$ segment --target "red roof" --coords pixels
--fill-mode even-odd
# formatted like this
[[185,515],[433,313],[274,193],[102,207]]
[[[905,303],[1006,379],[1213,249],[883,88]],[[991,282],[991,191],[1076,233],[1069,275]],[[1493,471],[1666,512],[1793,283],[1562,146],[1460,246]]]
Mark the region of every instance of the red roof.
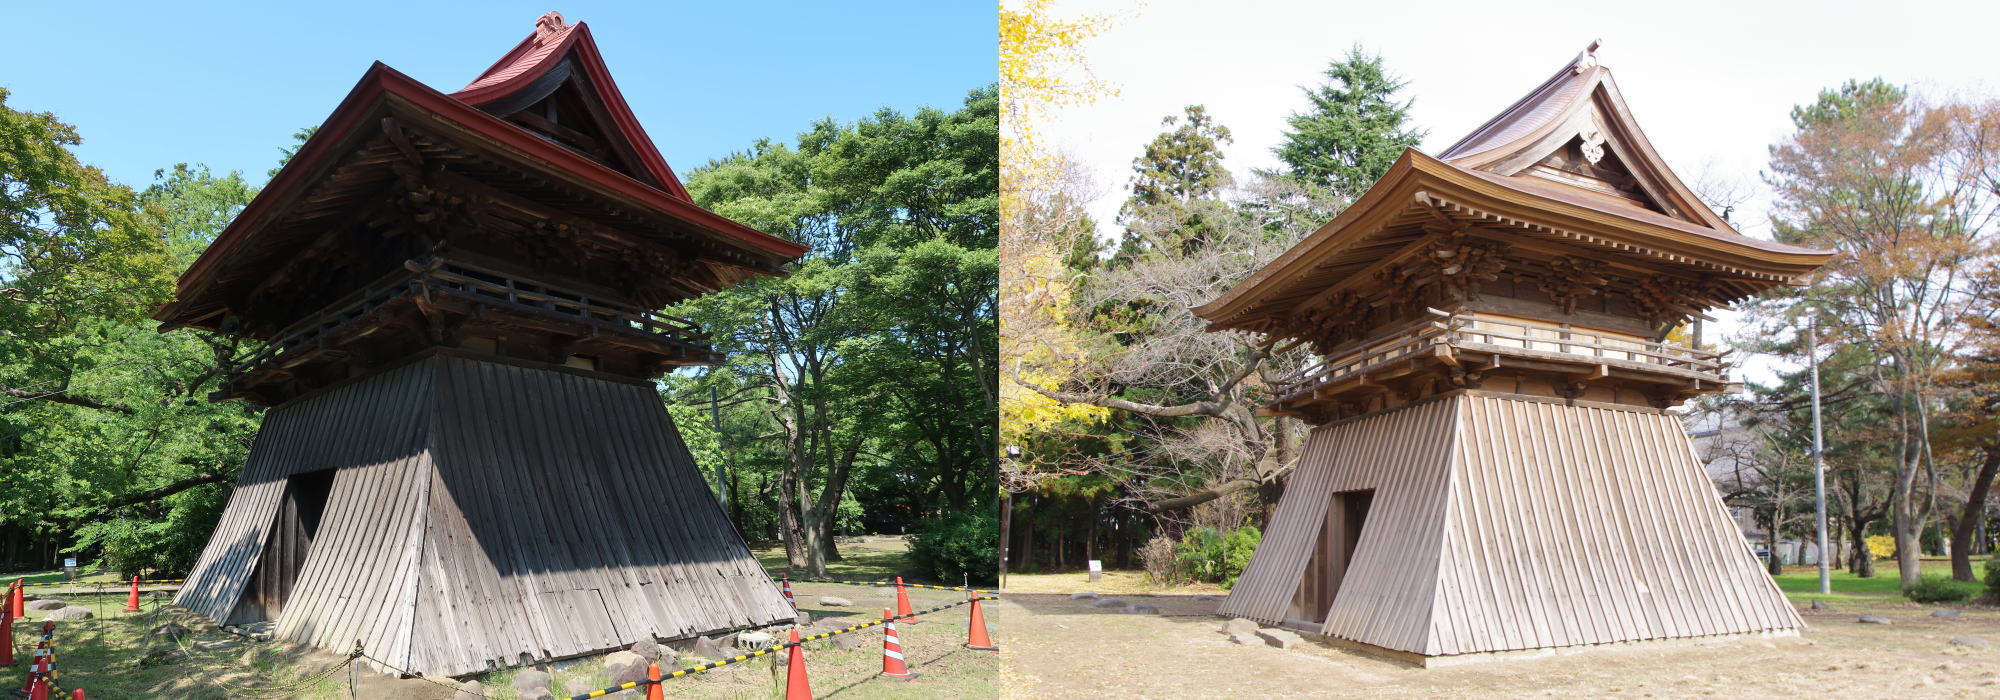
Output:
[[449,96],[470,105],[479,106],[508,96],[528,87],[567,57],[574,56],[577,68],[583,71],[597,89],[621,136],[633,146],[644,166],[666,191],[683,199],[691,198],[642,127],[619,91],[594,42],[586,22],[566,26],[560,13],[550,12],[537,19],[536,30],[470,83]]
[[[185,296],[217,271],[271,217],[281,215],[319,163],[342,155],[335,151],[344,134],[367,126],[359,123],[375,105],[391,95],[451,123],[502,144],[534,160],[566,172],[738,246],[788,260],[801,256],[810,248],[760,231],[694,204],[643,131],[611,79],[583,23],[546,31],[545,24],[561,25],[560,15],[551,13],[538,22],[537,34],[523,41],[464,90],[448,96],[376,61],[319,129],[177,281],[177,299],[154,314],[163,320],[189,299]],[[512,94],[562,61],[564,55],[574,55],[595,86],[623,136],[631,140],[650,172],[665,188],[652,186],[473,106]]]

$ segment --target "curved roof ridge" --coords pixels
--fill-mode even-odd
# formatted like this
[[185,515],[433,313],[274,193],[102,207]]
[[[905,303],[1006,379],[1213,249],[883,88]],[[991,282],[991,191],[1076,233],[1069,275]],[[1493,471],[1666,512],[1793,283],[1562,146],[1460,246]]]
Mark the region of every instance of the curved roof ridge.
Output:
[[1454,160],[1486,152],[1517,141],[1557,121],[1557,116],[1566,113],[1587,99],[1594,84],[1605,71],[1598,64],[1595,52],[1602,42],[1594,39],[1582,52],[1539,86],[1444,150],[1437,158],[1444,160]]
[[480,89],[502,83],[511,78],[539,67],[544,60],[568,39],[582,23],[566,24],[560,12],[549,12],[537,19],[535,31],[524,39],[467,85],[452,93],[454,98]]
[[691,201],[691,197],[638,121],[606,67],[585,22],[567,24],[559,12],[549,12],[538,18],[533,32],[467,85],[448,96],[473,106],[485,105],[528,88],[572,54],[576,57],[576,70],[582,71],[595,89],[620,136],[630,143],[642,166],[668,194]]

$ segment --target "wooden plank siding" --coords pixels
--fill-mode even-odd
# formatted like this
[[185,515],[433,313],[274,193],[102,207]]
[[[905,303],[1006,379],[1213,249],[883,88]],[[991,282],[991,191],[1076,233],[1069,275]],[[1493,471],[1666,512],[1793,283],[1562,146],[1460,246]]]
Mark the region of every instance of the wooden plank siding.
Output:
[[669,640],[790,620],[791,610],[712,498],[654,389],[645,384],[440,354],[273,409],[239,487],[180,600],[191,609],[218,618],[236,603],[277,510],[285,476],[339,465],[318,534],[276,625],[279,637],[343,652],[359,640],[373,655],[427,675],[454,675],[615,649],[649,636]]
[[[1417,519],[1435,515],[1443,506],[1446,450],[1455,419],[1450,400],[1435,400],[1413,404],[1372,416],[1316,428],[1308,435],[1300,466],[1288,486],[1263,539],[1219,612],[1224,615],[1244,617],[1275,625],[1283,621],[1323,529],[1334,492],[1376,488],[1369,519],[1345,578],[1340,597],[1352,590],[1372,595],[1395,588],[1414,590],[1407,579],[1385,587],[1361,582],[1365,579],[1380,579],[1383,565],[1400,568],[1395,560],[1418,561],[1435,557],[1437,526]],[[1429,472],[1428,476],[1401,488],[1404,478],[1418,479],[1414,472]]]
[[1220,612],[1277,625],[1289,614],[1317,621],[1316,611],[1290,611],[1337,493],[1370,489],[1376,492],[1354,553],[1320,629],[1322,634],[1389,649],[1433,656],[1800,629],[1803,623],[1744,542],[1673,414],[1461,392],[1316,429],[1309,435],[1300,465],[1264,539]]
[[1801,629],[1803,622],[1762,567],[1731,518],[1674,414],[1471,395],[1458,398],[1460,421],[1445,539],[1431,616],[1435,623],[1424,646],[1402,650],[1438,655]]

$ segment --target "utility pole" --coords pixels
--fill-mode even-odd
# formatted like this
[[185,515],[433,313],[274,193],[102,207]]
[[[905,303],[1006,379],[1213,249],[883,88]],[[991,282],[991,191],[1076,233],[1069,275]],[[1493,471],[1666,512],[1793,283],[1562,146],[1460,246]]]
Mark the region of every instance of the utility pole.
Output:
[[[1009,556],[1011,509],[1011,490],[1007,488],[1005,481],[1001,479],[1000,507],[1001,511],[1000,515],[998,584],[1001,589],[1005,590]],[[1019,446],[1009,445],[1006,449],[1007,458],[1011,466],[1018,468],[1018,461],[1022,454]]]
[[1808,356],[1811,372],[1811,399],[1813,426],[1813,445],[1818,555],[1819,593],[1830,594],[1830,583],[1825,484],[1825,465],[1823,457],[1823,437],[1819,371],[1816,340],[1816,319],[1809,316],[1807,332]]

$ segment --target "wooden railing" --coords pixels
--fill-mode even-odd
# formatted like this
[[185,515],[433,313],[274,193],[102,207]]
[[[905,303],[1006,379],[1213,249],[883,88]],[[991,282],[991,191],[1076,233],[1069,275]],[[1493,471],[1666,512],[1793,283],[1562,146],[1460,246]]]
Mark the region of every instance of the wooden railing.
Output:
[[1362,347],[1316,363],[1275,384],[1273,390],[1279,401],[1289,400],[1323,387],[1411,358],[1438,354],[1440,346],[1453,355],[1465,351],[1585,364],[1593,364],[1723,383],[1725,367],[1721,353],[1634,338],[1628,335],[1569,327],[1530,320],[1471,313],[1451,313],[1432,309],[1435,319],[1419,322]]
[[545,284],[470,265],[433,259],[427,262],[409,261],[403,269],[385,276],[289,326],[231,368],[232,378],[259,371],[277,362],[280,367],[295,350],[316,345],[335,332],[401,299],[429,299],[436,295],[452,295],[492,307],[566,319],[613,332],[634,334],[686,346],[704,346],[710,336],[691,320],[652,312],[588,297]]
[[458,292],[482,303],[502,301],[513,305],[545,310],[560,316],[573,318],[599,328],[637,332],[683,343],[704,342],[710,337],[694,321],[600,300],[528,280],[509,277],[504,274],[455,262],[448,262],[425,271],[421,281],[441,291]]
[[1408,359],[1446,342],[1450,329],[1447,323],[1436,321],[1426,321],[1408,327],[1362,349],[1337,356],[1306,367],[1290,378],[1280,381],[1272,388],[1281,401],[1309,393],[1315,389],[1366,373],[1394,362]]

